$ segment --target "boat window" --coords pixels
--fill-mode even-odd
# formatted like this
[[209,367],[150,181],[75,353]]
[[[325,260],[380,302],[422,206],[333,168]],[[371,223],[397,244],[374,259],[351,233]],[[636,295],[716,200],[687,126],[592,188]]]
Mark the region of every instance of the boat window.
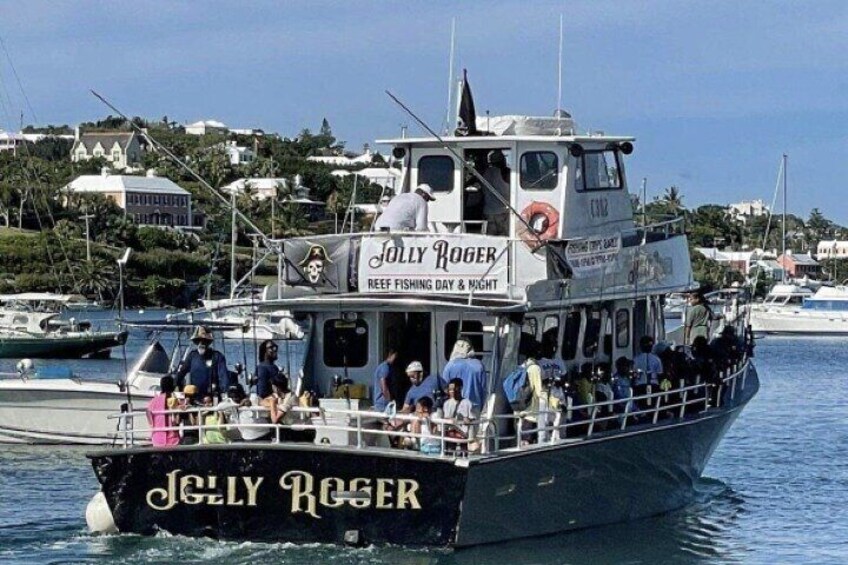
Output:
[[520,162],[520,185],[522,189],[531,190],[551,190],[556,188],[558,184],[559,165],[557,155],[552,152],[541,152],[523,152]]
[[536,318],[531,316],[527,316],[529,317],[525,317],[522,327],[522,334],[525,334],[534,339],[536,339],[538,334],[538,322]]
[[559,320],[558,316],[549,315],[544,320],[541,344],[541,356],[545,358],[551,359],[555,358],[559,340]]
[[563,360],[569,361],[575,359],[576,356],[581,322],[581,314],[578,310],[569,313],[565,316],[561,350],[561,356]]
[[426,183],[432,188],[434,192],[449,192],[453,190],[454,186],[454,163],[452,158],[448,156],[425,156],[420,159],[418,163],[418,184]]
[[594,358],[598,350],[601,326],[602,312],[594,309],[587,312],[587,320],[583,343],[582,353],[584,358]]
[[630,315],[628,310],[624,308],[617,310],[615,317],[616,345],[618,349],[629,347],[630,343]]
[[368,325],[365,320],[359,319],[352,321],[340,319],[332,319],[325,321],[323,335],[323,355],[324,365],[328,367],[362,367],[366,365],[368,360]]
[[577,160],[576,179],[576,185],[578,189],[587,191],[617,189],[622,187],[622,182],[618,156],[616,151],[607,150],[603,151],[587,151]]
[[475,352],[481,352],[484,350],[483,329],[483,322],[475,320],[464,320],[462,324],[462,333],[458,332],[459,324],[459,320],[452,320],[445,323],[445,330],[444,355],[445,359],[450,359],[450,355],[453,349],[455,342],[460,335],[466,338],[470,341]]
[[803,303],[803,297],[797,296],[791,296],[787,301],[788,304],[792,304],[799,305]]

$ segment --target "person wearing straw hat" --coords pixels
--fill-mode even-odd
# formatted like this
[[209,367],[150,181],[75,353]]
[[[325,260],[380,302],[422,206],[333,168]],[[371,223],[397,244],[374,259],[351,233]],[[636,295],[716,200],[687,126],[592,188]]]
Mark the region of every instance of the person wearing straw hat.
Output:
[[190,384],[197,387],[198,394],[201,398],[207,395],[214,397],[220,397],[221,391],[228,391],[230,384],[230,377],[225,357],[222,353],[212,348],[214,338],[211,332],[204,326],[197,326],[190,340],[196,345],[195,349],[189,351],[180,364],[176,376],[177,386],[182,390],[186,384],[186,375]]

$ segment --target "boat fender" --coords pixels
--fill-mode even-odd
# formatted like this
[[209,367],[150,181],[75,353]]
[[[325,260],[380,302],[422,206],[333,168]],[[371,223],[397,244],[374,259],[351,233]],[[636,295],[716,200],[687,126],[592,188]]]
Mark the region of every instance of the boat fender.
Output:
[[539,240],[545,241],[549,239],[557,237],[559,229],[559,212],[550,204],[545,202],[533,201],[521,212],[521,217],[531,228],[520,229],[520,237],[530,248],[534,250],[540,246]]
[[106,498],[102,491],[98,491],[92,498],[87,505],[85,515],[87,525],[91,533],[106,534],[117,533],[118,530],[115,524],[114,519]]

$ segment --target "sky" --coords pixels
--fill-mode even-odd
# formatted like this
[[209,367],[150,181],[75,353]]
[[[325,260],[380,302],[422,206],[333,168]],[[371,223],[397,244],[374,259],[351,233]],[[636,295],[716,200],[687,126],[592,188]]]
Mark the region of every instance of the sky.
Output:
[[338,137],[353,151],[376,139],[397,136],[405,124],[414,135],[422,133],[384,93],[387,88],[438,130],[444,124],[447,108],[451,19],[456,19],[456,68],[467,68],[478,113],[551,115],[557,104],[557,60],[560,13],[564,20],[563,105],[582,128],[636,137],[636,149],[626,162],[632,191],[646,177],[649,197],[659,195],[672,184],[681,188],[686,206],[759,198],[771,203],[782,153],[788,154],[789,211],[806,216],[814,206],[844,225],[848,219],[848,2],[633,0],[447,2],[436,0],[376,1],[126,1],[0,0],[0,35],[6,52],[0,51],[0,128],[17,130],[20,111],[26,124],[74,124],[103,117],[110,111],[88,92],[96,89],[126,114],[188,122],[217,118],[232,127],[258,127],[292,137],[305,127],[316,131],[325,116]]

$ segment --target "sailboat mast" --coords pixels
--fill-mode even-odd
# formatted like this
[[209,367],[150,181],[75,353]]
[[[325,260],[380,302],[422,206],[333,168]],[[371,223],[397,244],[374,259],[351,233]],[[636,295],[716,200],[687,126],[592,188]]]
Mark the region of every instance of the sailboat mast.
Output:
[[787,202],[787,156],[784,152],[783,157],[783,201],[782,234],[782,252],[784,259],[784,268],[782,269],[783,275],[783,282],[786,282],[786,270],[785,266],[787,261],[786,254],[786,238]]
[[231,222],[231,273],[231,287],[230,298],[233,299],[235,295],[237,281],[236,276],[236,253],[237,231],[236,214],[237,216],[236,205],[236,191],[234,188],[231,195],[231,207],[232,211]]

